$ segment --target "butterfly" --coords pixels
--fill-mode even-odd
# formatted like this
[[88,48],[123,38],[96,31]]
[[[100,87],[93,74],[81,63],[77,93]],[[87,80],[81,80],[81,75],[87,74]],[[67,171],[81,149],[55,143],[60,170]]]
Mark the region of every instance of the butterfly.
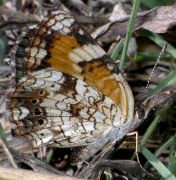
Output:
[[13,131],[16,136],[24,136],[33,148],[38,148],[44,145],[50,145],[60,147],[85,147],[85,153],[80,154],[80,159],[83,160],[88,158],[93,155],[108,143],[115,140],[122,139],[133,126],[136,115],[134,111],[134,99],[130,87],[115,63],[109,57],[106,53],[84,28],[69,14],[60,10],[58,13],[41,22],[37,27],[31,30],[25,35],[22,38],[18,44],[15,55],[16,65],[16,73],[18,81],[16,88],[10,98],[9,108],[12,114],[12,122],[15,126]]

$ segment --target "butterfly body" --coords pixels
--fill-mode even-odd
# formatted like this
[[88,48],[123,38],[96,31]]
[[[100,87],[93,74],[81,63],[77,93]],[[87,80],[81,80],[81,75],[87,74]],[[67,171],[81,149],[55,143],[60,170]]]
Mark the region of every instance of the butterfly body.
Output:
[[52,145],[60,147],[68,147],[87,146],[86,151],[90,151],[90,155],[83,155],[82,160],[94,154],[109,142],[123,138],[127,133],[135,124],[136,115],[134,112],[134,99],[130,87],[117,67],[110,59],[105,52],[96,42],[84,29],[83,27],[76,23],[73,17],[62,11],[57,14],[52,16],[47,20],[42,22],[35,30],[31,30],[28,35],[23,37],[22,41],[19,43],[16,54],[17,78],[20,79],[14,92],[11,97],[10,106],[12,114],[12,121],[15,125],[14,134],[25,137],[34,148],[37,148],[44,145]]

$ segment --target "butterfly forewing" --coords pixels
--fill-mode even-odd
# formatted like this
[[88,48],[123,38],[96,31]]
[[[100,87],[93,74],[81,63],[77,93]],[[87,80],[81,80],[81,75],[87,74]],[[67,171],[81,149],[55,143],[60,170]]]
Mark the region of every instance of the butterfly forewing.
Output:
[[78,24],[72,16],[62,11],[57,14],[52,16],[45,21],[41,22],[37,28],[30,31],[27,36],[24,37],[18,47],[16,55],[17,73],[18,79],[25,74],[29,74],[36,70],[43,69],[50,67],[56,70],[67,74],[83,80],[90,86],[113,100],[116,105],[120,108],[124,117],[120,119],[124,121],[128,118],[129,120],[133,118],[134,107],[134,103],[132,94],[130,88],[122,75],[118,70],[116,66],[110,59],[105,52],[90,35],[86,32],[84,28]]

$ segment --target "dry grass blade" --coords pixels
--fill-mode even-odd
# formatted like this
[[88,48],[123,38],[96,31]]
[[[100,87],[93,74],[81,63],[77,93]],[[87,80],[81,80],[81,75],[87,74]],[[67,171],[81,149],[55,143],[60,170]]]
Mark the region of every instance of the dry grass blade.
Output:
[[23,180],[36,180],[40,179],[45,180],[52,180],[50,179],[57,180],[76,180],[79,178],[70,177],[66,176],[68,177],[52,174],[37,173],[32,171],[19,169],[4,168],[0,167],[0,179],[3,180],[20,180],[18,179]]

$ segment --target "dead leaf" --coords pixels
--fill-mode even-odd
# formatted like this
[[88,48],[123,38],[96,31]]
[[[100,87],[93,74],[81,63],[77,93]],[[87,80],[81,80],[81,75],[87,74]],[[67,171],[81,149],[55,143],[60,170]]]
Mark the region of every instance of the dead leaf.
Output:
[[176,25],[176,5],[172,6],[165,6],[154,9],[144,16],[144,20],[141,25],[137,28],[135,29],[138,29],[143,28],[155,33],[165,33],[172,27]]
[[[171,28],[176,25],[176,5],[172,5],[174,6],[166,6],[155,8],[149,11],[145,11],[138,14],[136,21],[135,30],[138,30],[142,28],[150,31],[156,33],[165,33]],[[127,32],[128,22],[130,18],[129,14],[127,16],[120,19],[116,21],[107,23],[106,25],[102,26],[93,33],[92,36],[96,39],[102,43],[108,43],[116,41],[116,40],[119,35],[123,38],[125,36]]]
[[127,15],[127,14],[124,9],[122,5],[122,2],[121,4],[120,2],[116,4],[113,9],[111,16],[109,17],[109,21],[112,22],[113,22],[122,18],[126,17]]

